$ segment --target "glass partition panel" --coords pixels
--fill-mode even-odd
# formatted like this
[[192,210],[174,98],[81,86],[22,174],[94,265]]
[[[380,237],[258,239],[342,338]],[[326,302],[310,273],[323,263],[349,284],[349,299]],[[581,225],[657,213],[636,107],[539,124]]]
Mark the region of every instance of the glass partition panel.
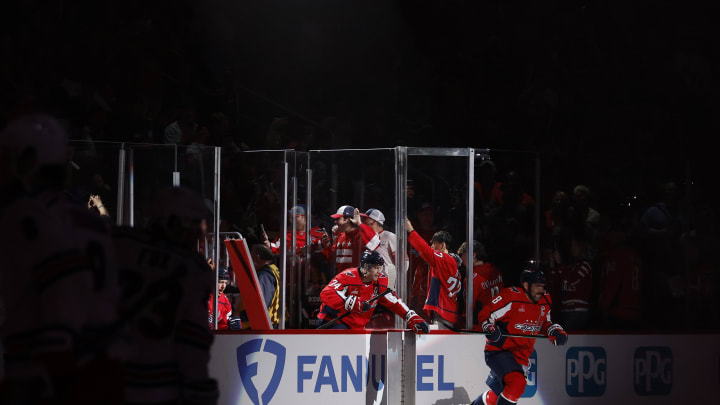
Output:
[[[310,167],[312,171],[312,185],[310,189],[310,222],[312,229],[320,238],[324,231],[331,237],[336,245],[343,244],[340,248],[326,250],[327,256],[320,253],[311,256],[309,273],[303,279],[304,284],[303,311],[307,315],[304,327],[317,328],[317,311],[320,306],[319,292],[338,272],[346,268],[358,266],[360,256],[366,245],[346,235],[338,242],[342,234],[350,235],[356,227],[335,221],[330,215],[336,214],[340,206],[348,205],[359,209],[362,214],[371,209],[377,209],[383,216],[372,219],[364,218],[365,226],[372,227],[381,234],[380,253],[386,257],[386,268],[392,289],[397,278],[395,253],[397,245],[392,241],[396,231],[396,152],[394,148],[365,150],[310,150]],[[378,306],[367,328],[393,328],[395,324],[395,316]]]
[[495,266],[501,272],[505,286],[518,286],[521,269],[530,261],[539,259],[538,197],[539,185],[539,173],[537,167],[537,154],[531,152],[487,150],[478,150],[475,163],[474,202],[475,238],[485,250],[485,261]]
[[[124,224],[135,226],[144,226],[154,193],[161,188],[180,185],[196,192],[205,200],[208,209],[215,218],[215,208],[214,204],[216,188],[215,181],[215,147],[196,145],[125,144],[125,189],[124,196],[126,212]],[[209,224],[209,230],[212,231],[212,224]]]
[[215,154],[216,148],[197,145],[183,145],[177,147],[177,174],[175,175],[179,184],[193,190],[205,199],[207,207],[214,213],[215,207],[211,204],[215,199],[216,186],[215,181]]
[[[222,210],[221,231],[241,234],[251,248],[255,245],[268,245],[273,255],[273,262],[278,268],[280,279],[279,329],[298,327],[300,305],[298,301],[297,262],[292,252],[292,238],[287,237],[292,233],[292,221],[288,221],[288,213],[297,199],[295,190],[303,187],[297,178],[300,171],[305,177],[304,168],[296,169],[295,164],[303,159],[296,159],[294,151],[274,150],[270,151],[249,151],[229,153],[223,156],[221,167],[221,202]],[[228,295],[234,303],[237,299],[239,291],[232,284]],[[237,315],[242,315],[239,310]]]
[[[456,300],[458,306],[454,309],[448,307],[442,321],[437,316],[426,313],[423,309],[431,287],[430,278],[430,265],[422,258],[418,248],[408,244],[409,265],[407,285],[409,306],[429,322],[436,323],[442,329],[447,329],[442,324],[448,324],[453,327],[463,327],[466,312],[467,280],[472,280],[467,275],[467,259],[463,260],[458,251],[463,243],[467,240],[468,228],[472,213],[468,208],[470,176],[470,161],[471,149],[427,148],[408,148],[407,165],[407,213],[415,231],[427,244],[431,244],[431,240],[436,233],[444,231],[443,238],[448,236],[446,246],[448,252],[454,255],[460,271],[460,280],[456,280],[455,275],[441,282],[447,287],[441,288],[440,294],[448,294],[451,300]],[[442,296],[438,305],[443,306]]]
[[125,144],[126,151],[124,205],[123,225],[145,227],[154,194],[159,189],[173,185],[173,173],[177,171],[177,150],[175,145]]

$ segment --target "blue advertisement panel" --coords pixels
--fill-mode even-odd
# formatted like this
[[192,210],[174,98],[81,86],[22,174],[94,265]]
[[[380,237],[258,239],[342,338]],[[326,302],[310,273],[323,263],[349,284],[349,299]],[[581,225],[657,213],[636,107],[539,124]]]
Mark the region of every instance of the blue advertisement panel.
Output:
[[639,347],[635,350],[634,357],[634,391],[639,395],[668,395],[672,391],[673,373],[673,355],[670,347],[656,346],[651,347]]
[[607,358],[606,351],[601,347],[570,347],[566,354],[566,390],[568,395],[572,397],[602,396],[605,392],[607,377]]

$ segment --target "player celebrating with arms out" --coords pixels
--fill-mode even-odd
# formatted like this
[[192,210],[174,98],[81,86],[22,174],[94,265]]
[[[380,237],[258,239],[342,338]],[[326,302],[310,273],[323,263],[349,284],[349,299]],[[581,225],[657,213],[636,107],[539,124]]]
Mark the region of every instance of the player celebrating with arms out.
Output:
[[481,394],[472,404],[477,405],[504,405],[515,404],[524,392],[526,384],[526,375],[529,368],[529,358],[534,348],[535,339],[503,336],[505,334],[519,334],[531,336],[546,335],[554,345],[562,345],[567,343],[568,335],[559,324],[552,323],[550,315],[551,297],[545,290],[545,274],[533,264],[521,272],[521,288],[513,287],[502,289],[499,295],[494,298],[489,306],[484,306],[478,316],[478,320],[487,336],[485,351],[486,362],[491,371],[486,382],[490,389]]
[[379,303],[406,320],[408,327],[418,333],[429,333],[429,326],[421,317],[407,307],[403,301],[388,286],[388,279],[383,270],[384,260],[377,251],[366,250],[361,257],[359,267],[345,270],[334,277],[322,291],[320,295],[322,303],[318,316],[322,329],[324,324],[334,323],[327,329],[363,329],[369,321],[375,307]]

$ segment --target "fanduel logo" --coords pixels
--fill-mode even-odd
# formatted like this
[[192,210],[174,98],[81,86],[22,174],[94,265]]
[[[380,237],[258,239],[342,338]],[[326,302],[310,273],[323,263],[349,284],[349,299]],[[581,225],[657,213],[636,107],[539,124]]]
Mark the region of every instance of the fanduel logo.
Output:
[[601,347],[572,347],[567,351],[566,358],[566,391],[569,396],[600,396],[604,394],[606,385],[606,379],[607,363],[605,350]]
[[639,395],[665,395],[670,394],[672,388],[673,370],[673,365],[672,350],[668,347],[640,347],[635,350],[634,359],[634,390]]
[[525,390],[522,396],[524,398],[533,397],[537,390],[537,354],[534,349],[529,359],[529,369],[526,378],[527,382]]
[[[240,345],[237,349],[237,362],[241,383],[254,405],[264,405],[269,404],[276,392],[282,377],[285,364],[286,352],[286,348],[282,345],[275,341],[268,339],[254,339]],[[248,364],[247,360],[248,356],[261,351],[275,355],[276,359],[272,376],[265,390],[260,395],[251,378],[258,374],[258,362]],[[262,404],[259,400],[262,399]]]

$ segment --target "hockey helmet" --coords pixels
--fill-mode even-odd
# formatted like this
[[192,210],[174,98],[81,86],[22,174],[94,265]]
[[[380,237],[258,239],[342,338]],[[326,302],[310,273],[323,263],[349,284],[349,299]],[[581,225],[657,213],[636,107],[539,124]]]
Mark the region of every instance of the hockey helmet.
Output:
[[545,273],[539,263],[534,261],[529,261],[526,265],[522,270],[520,280],[522,284],[526,282],[530,285],[534,283],[538,284],[542,284],[546,283],[546,278]]
[[372,266],[381,266],[385,265],[384,260],[380,254],[375,251],[365,250],[362,255],[360,261],[360,265],[359,270],[362,276],[365,276]]

